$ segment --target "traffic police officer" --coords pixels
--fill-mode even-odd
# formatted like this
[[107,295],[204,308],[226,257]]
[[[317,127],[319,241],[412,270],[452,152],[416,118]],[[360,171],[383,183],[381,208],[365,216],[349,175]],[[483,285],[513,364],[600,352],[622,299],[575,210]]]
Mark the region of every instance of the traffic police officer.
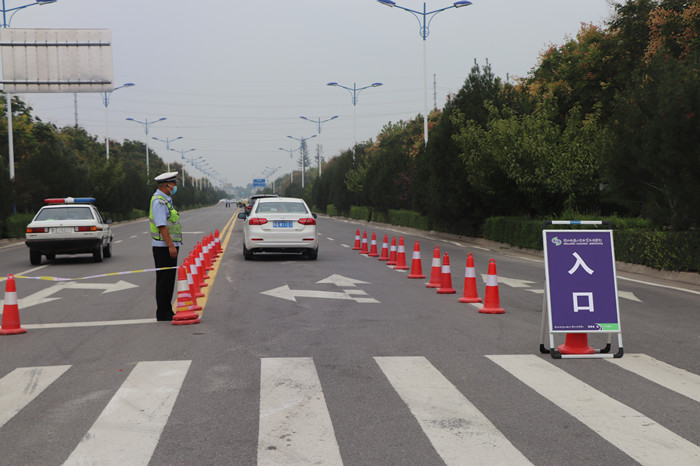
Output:
[[179,215],[172,202],[172,196],[177,190],[177,178],[178,172],[167,172],[155,177],[158,187],[151,199],[149,211],[149,220],[153,255],[156,268],[173,267],[169,269],[156,271],[156,298],[157,306],[156,317],[158,321],[171,321],[174,315],[172,308],[172,300],[177,272],[177,261],[179,248],[182,243],[182,230],[179,220]]

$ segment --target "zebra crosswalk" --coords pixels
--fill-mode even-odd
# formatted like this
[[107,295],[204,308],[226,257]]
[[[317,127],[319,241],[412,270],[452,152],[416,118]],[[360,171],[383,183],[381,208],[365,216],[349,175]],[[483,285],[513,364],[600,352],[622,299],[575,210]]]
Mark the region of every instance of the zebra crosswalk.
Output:
[[[495,370],[506,372],[515,383],[521,383],[535,394],[544,398],[635,461],[644,465],[671,464],[700,464],[700,446],[644,414],[572,375],[556,364],[538,355],[486,355]],[[421,356],[373,357],[374,363],[402,403],[441,460],[447,465],[492,464],[523,465],[536,463],[522,451],[493,422],[426,358]],[[343,445],[337,438],[348,440],[348,435],[337,435],[327,398],[313,358],[261,358],[260,371],[257,465],[343,464]],[[84,435],[71,452],[64,464],[149,464],[175,406],[192,362],[185,361],[144,361],[137,363]],[[4,426],[69,371],[71,365],[17,368],[0,379],[0,429]],[[600,360],[599,364],[611,364],[689,399],[689,403],[700,403],[700,376],[642,354],[627,354],[624,358]]]

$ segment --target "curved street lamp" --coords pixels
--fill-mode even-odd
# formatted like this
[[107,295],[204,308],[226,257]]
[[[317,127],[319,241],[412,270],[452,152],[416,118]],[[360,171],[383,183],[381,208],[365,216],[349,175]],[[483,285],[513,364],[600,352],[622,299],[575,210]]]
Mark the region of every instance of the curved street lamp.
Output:
[[[166,144],[166,150],[171,150],[170,146],[170,142],[181,139],[184,139],[180,136],[175,138],[169,139],[170,138],[161,139],[156,137],[152,137],[152,139],[162,142]],[[170,163],[168,163],[168,173],[170,170]]]
[[423,57],[424,79],[424,144],[427,144],[428,138],[428,97],[427,62],[426,40],[429,34],[430,25],[434,16],[443,11],[453,8],[459,8],[471,5],[471,1],[462,0],[455,2],[450,6],[428,12],[426,8],[426,4],[424,1],[424,7],[422,12],[410,9],[399,5],[395,2],[391,0],[377,0],[380,4],[390,7],[395,7],[408,12],[412,14],[418,21],[420,29],[420,34],[423,40]]
[[287,136],[287,137],[295,140],[300,141],[300,147],[302,162],[302,171],[301,176],[302,174],[301,183],[303,189],[305,186],[304,179],[305,181],[305,167],[306,145],[306,141],[317,136],[318,135],[313,135],[306,138],[302,137],[300,138],[296,138],[292,136]]
[[110,102],[111,94],[117,90],[124,88],[131,87],[135,85],[134,83],[126,83],[122,85],[115,88],[109,92],[104,92],[102,96],[103,103],[105,107],[105,137],[106,155],[106,159],[109,160],[109,130],[108,107]]
[[356,83],[354,83],[352,88],[342,85],[336,82],[330,82],[326,84],[329,86],[333,86],[342,88],[346,90],[350,93],[352,99],[353,109],[353,130],[354,152],[357,144],[356,131],[356,107],[359,93],[363,90],[370,88],[382,86],[384,84],[377,82],[373,83],[369,85],[363,87],[357,88]]
[[141,124],[144,128],[145,133],[146,137],[146,174],[148,179],[149,173],[149,141],[148,137],[149,131],[149,126],[158,122],[166,120],[168,118],[163,117],[157,120],[149,122],[147,118],[145,121],[134,120],[136,119],[129,117],[125,120],[135,122]]
[[[40,5],[45,5],[58,2],[56,0],[37,0],[33,3],[29,3],[24,5],[12,8],[6,8],[6,1],[2,0],[3,28],[9,28],[12,19],[17,11],[24,9],[31,6]],[[7,16],[8,12],[13,12],[8,21]]]

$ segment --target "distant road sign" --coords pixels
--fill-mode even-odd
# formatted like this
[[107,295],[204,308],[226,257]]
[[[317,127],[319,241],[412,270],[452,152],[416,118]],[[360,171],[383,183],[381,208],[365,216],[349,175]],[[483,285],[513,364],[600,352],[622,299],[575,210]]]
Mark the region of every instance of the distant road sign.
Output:
[[266,184],[265,179],[254,179],[253,182],[253,186],[256,187],[265,187]]

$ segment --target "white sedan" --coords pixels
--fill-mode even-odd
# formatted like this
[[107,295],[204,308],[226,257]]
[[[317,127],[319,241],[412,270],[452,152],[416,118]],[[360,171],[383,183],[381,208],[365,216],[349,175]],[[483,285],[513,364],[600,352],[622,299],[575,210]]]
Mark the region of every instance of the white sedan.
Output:
[[243,255],[246,260],[252,259],[254,253],[263,252],[287,252],[302,253],[312,260],[316,260],[318,253],[318,240],[316,214],[312,213],[303,199],[282,197],[259,198],[250,213],[240,213],[238,217],[245,220],[243,229],[244,233]]
[[29,247],[31,265],[40,265],[42,254],[50,260],[55,259],[56,254],[68,254],[91,253],[95,262],[101,262],[104,257],[111,257],[113,236],[110,228],[111,220],[104,220],[96,206],[92,204],[95,198],[45,198],[46,205],[40,209],[26,229],[26,239],[25,244]]

